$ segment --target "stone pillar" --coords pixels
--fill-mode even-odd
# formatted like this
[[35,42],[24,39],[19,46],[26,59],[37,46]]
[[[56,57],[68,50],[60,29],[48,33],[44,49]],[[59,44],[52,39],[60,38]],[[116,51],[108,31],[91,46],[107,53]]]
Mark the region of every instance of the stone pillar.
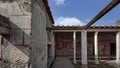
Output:
[[74,56],[74,64],[76,64],[77,63],[76,58],[76,31],[74,31],[73,34],[73,43],[74,49],[74,53],[73,58]]
[[53,36],[55,36],[53,31],[51,32],[52,36],[52,57],[55,58],[55,37]]
[[2,58],[2,35],[0,35],[0,58]]
[[95,59],[95,63],[98,64],[99,64],[98,57],[98,32],[95,32],[94,39],[94,47]]
[[116,62],[119,63],[120,61],[120,32],[117,32],[116,37]]
[[87,68],[87,31],[86,30],[82,30],[81,35],[81,39],[82,47],[81,45],[82,50],[81,48],[82,52],[81,50],[82,54],[82,68]]
[[3,38],[2,51],[2,59],[5,60],[9,60],[9,53],[10,55],[9,51],[10,52],[9,48],[8,44],[9,46],[8,40],[5,38]]

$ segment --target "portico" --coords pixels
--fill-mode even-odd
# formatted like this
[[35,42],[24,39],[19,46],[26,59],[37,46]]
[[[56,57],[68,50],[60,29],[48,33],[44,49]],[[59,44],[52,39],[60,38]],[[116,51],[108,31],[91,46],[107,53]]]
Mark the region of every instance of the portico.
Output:
[[[77,63],[77,59],[81,59],[81,61],[84,67],[85,66],[86,66],[88,62],[89,59],[93,59],[97,65],[98,63],[99,65],[99,60],[104,59],[104,60],[108,59],[110,60],[112,56],[112,59],[119,61],[118,56],[119,58],[119,48],[117,48],[117,46],[119,47],[119,42],[116,40],[119,40],[119,36],[118,38],[119,32],[118,33],[119,29],[119,26],[93,26],[86,30],[82,30],[81,28],[83,27],[71,27],[73,26],[69,27],[61,26],[62,27],[55,26],[57,27],[47,28],[51,30],[55,33],[55,40],[56,40],[55,44],[56,56],[62,56],[66,57],[73,58],[73,62],[76,64]],[[117,54],[112,54],[111,51],[114,50],[115,52]],[[113,46],[115,49],[112,49]],[[113,43],[115,44],[117,45],[113,45]],[[115,50],[116,49],[116,52]]]

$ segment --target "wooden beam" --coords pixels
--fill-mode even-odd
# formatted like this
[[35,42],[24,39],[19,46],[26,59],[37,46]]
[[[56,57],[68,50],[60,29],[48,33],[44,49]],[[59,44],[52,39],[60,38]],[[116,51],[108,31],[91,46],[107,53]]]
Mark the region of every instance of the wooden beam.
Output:
[[88,28],[98,20],[102,17],[112,9],[120,3],[120,0],[112,0],[107,6],[94,17],[85,27],[84,29],[87,29]]

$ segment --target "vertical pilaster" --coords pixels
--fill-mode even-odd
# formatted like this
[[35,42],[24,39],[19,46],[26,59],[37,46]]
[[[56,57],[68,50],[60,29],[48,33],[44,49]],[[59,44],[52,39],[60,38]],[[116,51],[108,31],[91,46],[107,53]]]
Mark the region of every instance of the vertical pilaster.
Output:
[[56,58],[55,57],[55,37],[53,36],[55,36],[53,31],[51,32],[52,36],[51,39],[52,37],[52,57]]
[[120,32],[117,32],[116,37],[116,62],[119,63],[120,61]]
[[81,35],[82,48],[81,51],[82,49],[81,53],[82,51],[82,68],[87,68],[87,31],[86,30],[82,30]]
[[95,63],[98,64],[99,64],[98,57],[98,32],[95,32],[94,39],[94,47],[95,59]]
[[76,64],[77,63],[76,58],[76,31],[74,31],[73,34],[73,40],[74,52],[74,57],[73,55],[74,59],[74,64]]

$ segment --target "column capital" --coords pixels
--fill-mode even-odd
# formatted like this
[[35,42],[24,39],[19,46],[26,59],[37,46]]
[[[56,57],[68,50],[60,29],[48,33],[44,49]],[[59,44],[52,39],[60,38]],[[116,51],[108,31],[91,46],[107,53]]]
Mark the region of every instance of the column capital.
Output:
[[117,34],[120,33],[120,31],[118,31]]
[[95,36],[98,35],[99,31],[96,31],[95,34]]
[[88,31],[86,29],[82,29],[82,31]]
[[95,31],[95,33],[99,33],[99,31]]
[[87,32],[87,30],[83,29],[82,29],[81,33],[85,32],[86,34]]
[[73,32],[77,32],[75,29]]

